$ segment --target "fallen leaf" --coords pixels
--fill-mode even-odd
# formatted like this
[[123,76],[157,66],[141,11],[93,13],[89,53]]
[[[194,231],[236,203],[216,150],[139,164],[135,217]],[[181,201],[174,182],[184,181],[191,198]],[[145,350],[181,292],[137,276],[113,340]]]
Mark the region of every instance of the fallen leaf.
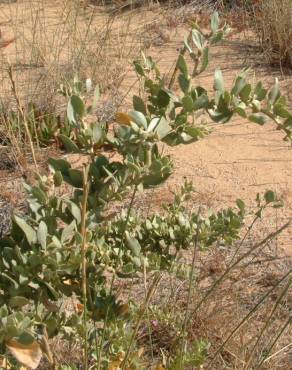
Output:
[[7,347],[13,356],[22,364],[32,369],[36,369],[38,366],[42,357],[42,352],[39,344],[35,341],[29,345],[24,345],[13,339],[10,340],[5,343]]

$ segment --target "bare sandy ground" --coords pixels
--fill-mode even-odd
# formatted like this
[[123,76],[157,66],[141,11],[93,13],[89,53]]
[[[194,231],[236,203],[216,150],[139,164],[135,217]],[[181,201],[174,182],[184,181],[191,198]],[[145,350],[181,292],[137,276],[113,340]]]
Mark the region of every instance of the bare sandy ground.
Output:
[[[237,198],[241,198],[251,210],[256,205],[255,200],[257,193],[263,194],[267,190],[273,190],[284,202],[284,208],[267,212],[255,233],[258,237],[272,231],[292,217],[292,145],[283,141],[283,134],[276,130],[271,122],[262,127],[239,117],[234,117],[231,122],[223,125],[211,123],[212,133],[198,142],[184,146],[164,149],[174,158],[175,170],[173,175],[164,186],[153,193],[153,202],[172,201],[171,192],[186,179],[192,180],[197,192],[196,201],[200,204],[215,208],[234,205]],[[243,41],[243,34],[237,34],[223,44],[212,49],[210,66],[207,71],[199,77],[198,84],[212,91],[214,69],[220,67],[223,71],[226,87],[230,86],[237,73],[247,66],[251,67],[250,78],[252,82],[262,78],[269,87],[273,82],[275,77],[279,78],[283,91],[287,94],[291,104],[292,79],[288,74],[283,76],[279,70],[273,70],[265,64],[259,51],[255,46],[255,40]],[[148,52],[161,62],[159,64],[166,73],[171,69],[186,30],[179,28],[176,32],[172,32],[171,41],[160,47],[156,47]],[[283,233],[277,240],[277,245],[285,254],[292,255],[292,227]]]
[[[285,205],[282,209],[268,213],[260,225],[258,232],[262,234],[272,231],[292,217],[292,150],[290,145],[282,140],[283,135],[270,124],[261,127],[238,117],[224,125],[212,125],[213,132],[207,137],[196,143],[185,146],[164,149],[173,157],[175,165],[174,175],[168,180],[164,186],[154,191],[149,199],[148,203],[159,204],[163,201],[171,201],[171,192],[181,184],[185,178],[192,180],[197,191],[196,203],[215,208],[234,205],[237,198],[243,199],[249,208],[255,206],[255,197],[258,192],[262,193],[269,189],[276,191],[279,196],[283,198]],[[214,69],[220,66],[223,71],[226,85],[230,86],[234,77],[243,67],[252,66],[255,72],[250,74],[252,80],[264,79],[269,86],[273,82],[273,77],[279,77],[283,90],[287,93],[292,106],[292,78],[288,75],[282,76],[279,70],[272,71],[264,62],[261,55],[255,46],[255,40],[243,41],[243,34],[238,34],[212,50],[211,65],[207,72],[198,78],[198,83],[212,91]],[[168,72],[173,66],[178,51],[186,31],[185,25],[174,28],[172,25],[153,29],[162,40],[146,52],[158,60],[163,71]],[[288,255],[292,255],[292,228],[283,233],[278,239],[278,247]],[[129,91],[129,98],[137,86],[131,87],[135,81],[134,74],[130,71],[122,86],[123,91]],[[17,179],[14,183],[6,182],[1,191],[10,193],[21,187],[20,183]],[[140,28],[143,21],[143,13],[138,11],[136,17]],[[0,178],[2,185],[7,178],[7,173],[0,170]]]

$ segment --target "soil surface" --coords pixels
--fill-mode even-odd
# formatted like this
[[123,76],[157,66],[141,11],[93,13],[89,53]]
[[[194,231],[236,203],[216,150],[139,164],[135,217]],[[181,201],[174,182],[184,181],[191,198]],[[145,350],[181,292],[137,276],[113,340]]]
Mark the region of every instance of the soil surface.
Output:
[[[163,187],[147,193],[147,205],[159,205],[164,201],[171,201],[173,190],[183,183],[184,179],[192,180],[197,192],[196,203],[215,208],[234,205],[237,198],[243,199],[249,207],[254,208],[256,193],[263,193],[269,189],[276,191],[278,196],[282,197],[285,204],[283,208],[269,212],[260,224],[259,229],[260,234],[271,232],[288,220],[292,215],[292,152],[290,144],[283,141],[283,136],[281,132],[276,131],[272,123],[266,124],[263,128],[238,117],[224,125],[217,125],[211,124],[212,132],[209,136],[194,144],[165,149],[173,158],[175,165],[174,175],[167,181]],[[223,71],[226,85],[230,86],[236,74],[245,67],[251,66],[250,80],[264,79],[267,85],[271,85],[275,77],[279,78],[283,91],[287,93],[291,103],[292,90],[291,85],[292,78],[289,74],[283,75],[279,69],[273,70],[266,65],[257,47],[255,38],[251,35],[241,33],[237,33],[221,45],[213,48],[211,55],[211,64],[207,72],[198,78],[198,83],[212,91],[214,69],[220,67]],[[146,23],[148,53],[158,60],[162,70],[166,73],[170,71],[174,64],[177,53],[187,29],[185,25],[175,23],[175,17],[159,13],[155,19],[155,11],[143,13],[138,9],[135,16],[137,28],[141,29],[142,21]],[[12,169],[0,169],[0,178],[1,186],[0,193],[6,197],[17,198],[14,192],[20,192],[22,179],[16,176]],[[279,249],[292,257],[292,228],[280,235],[277,242]],[[137,90],[136,78],[133,72],[129,72],[121,86],[121,91],[131,96],[132,92]],[[2,5],[2,17],[11,13],[11,6]],[[9,46],[5,52],[9,53],[13,46]],[[125,102],[127,107],[130,98],[126,98]],[[5,21],[1,28],[5,31]],[[41,157],[47,157],[42,152]]]
[[[210,135],[193,144],[183,145],[173,148],[164,147],[174,160],[175,166],[174,173],[162,188],[154,191],[152,201],[156,204],[162,201],[170,202],[172,198],[172,191],[187,179],[192,181],[197,192],[196,200],[199,204],[214,208],[232,206],[238,198],[244,200],[247,206],[252,208],[256,205],[255,200],[257,193],[263,194],[268,190],[273,190],[284,202],[284,208],[267,212],[256,232],[258,236],[269,233],[292,218],[292,149],[291,144],[283,141],[283,134],[276,130],[271,122],[261,127],[238,116],[226,124],[210,124],[212,131]],[[257,47],[255,38],[251,35],[242,32],[236,34],[219,46],[214,47],[211,51],[210,64],[206,72],[198,78],[198,84],[212,92],[214,71],[220,67],[223,72],[226,87],[231,86],[234,78],[243,68],[252,67],[249,76],[251,81],[263,80],[267,87],[272,85],[275,78],[279,78],[283,93],[287,93],[291,108],[292,78],[288,71],[285,76],[278,70],[272,69],[263,60],[260,51]],[[158,60],[163,71],[168,72],[172,68],[183,37],[188,33],[184,27],[180,27],[174,31],[169,31],[171,41],[160,47],[154,47],[148,53]],[[279,250],[292,257],[292,229],[291,227],[278,237],[277,243]]]

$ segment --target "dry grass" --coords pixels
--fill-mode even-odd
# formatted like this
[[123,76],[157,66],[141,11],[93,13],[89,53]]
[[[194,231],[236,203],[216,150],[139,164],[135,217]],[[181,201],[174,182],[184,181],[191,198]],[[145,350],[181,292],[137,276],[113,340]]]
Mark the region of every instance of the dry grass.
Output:
[[254,27],[258,36],[259,41],[266,59],[273,65],[279,65],[282,67],[287,67],[292,68],[292,0],[262,0],[253,6],[252,7],[252,27]]
[[[120,101],[120,86],[130,65],[131,61],[138,56],[143,40],[143,29],[138,27],[132,12],[119,15],[108,14],[103,6],[87,6],[84,2],[77,0],[55,0],[51,2],[44,0],[19,0],[15,2],[5,2],[0,9],[0,76],[1,86],[0,109],[0,145],[10,143],[12,151],[23,169],[27,167],[25,157],[36,151],[34,157],[38,155],[39,147],[38,126],[42,124],[42,120],[50,120],[52,116],[59,120],[63,120],[66,102],[57,92],[60,84],[72,85],[74,77],[78,77],[81,82],[90,77],[94,83],[99,85],[107,104],[100,107],[96,113],[99,118],[105,118],[112,117]],[[37,144],[32,151],[29,138],[24,126],[17,117],[27,117],[30,102],[34,105],[38,113],[38,121],[33,124],[32,139]],[[16,115],[16,119],[11,119],[11,111]]]
[[9,93],[10,85],[7,76],[8,65],[12,67],[16,82],[16,89],[24,106],[30,101],[37,103],[38,107],[64,110],[57,106],[56,90],[61,82],[71,82],[76,74],[80,80],[90,77],[94,82],[99,84],[102,90],[108,93],[116,93],[122,81],[130,61],[136,56],[140,48],[139,32],[135,32],[135,28],[132,24],[132,13],[117,17],[107,14],[102,7],[85,7],[80,0],[52,1],[21,0],[1,7],[0,16],[1,30],[4,38],[14,37],[15,41],[9,47],[2,49],[0,78],[2,83],[2,99],[8,107],[14,108],[13,102]]
[[[291,310],[291,290],[283,299],[273,316],[272,320],[255,348],[256,341],[287,281],[283,281],[278,287],[277,284],[289,269],[289,261],[275,257],[273,249],[273,242],[259,253],[252,255],[229,274],[228,278],[217,287],[196,313],[192,316],[187,329],[189,343],[203,338],[211,343],[207,360],[203,368],[211,370],[220,370],[224,369],[243,370],[250,359],[250,368],[256,369],[266,351],[289,317],[289,310]],[[153,351],[158,362],[162,353],[167,357],[174,355],[179,345],[179,323],[185,315],[187,288],[187,282],[174,280],[167,276],[161,286],[151,315],[152,323],[151,330]],[[198,303],[214,283],[224,272],[230,261],[231,251],[216,248],[208,252],[201,253],[197,266],[197,275],[194,293],[192,297],[192,307],[196,307]],[[281,369],[290,370],[290,335],[289,328],[284,331],[260,369],[271,370]],[[229,335],[269,290],[273,291],[267,298],[221,349],[217,352]],[[146,321],[138,339],[139,344],[145,348],[145,353],[150,361],[151,348],[149,343],[148,324]],[[249,248],[250,240],[242,249],[240,253],[245,253]]]

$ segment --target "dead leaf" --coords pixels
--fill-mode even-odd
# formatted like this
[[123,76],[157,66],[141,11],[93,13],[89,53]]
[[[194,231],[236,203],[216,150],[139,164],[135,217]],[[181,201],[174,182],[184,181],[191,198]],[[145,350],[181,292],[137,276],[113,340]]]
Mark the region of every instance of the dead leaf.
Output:
[[122,361],[116,360],[118,361],[113,361],[109,363],[109,365],[108,370],[116,370],[120,369],[120,364],[121,366]]
[[129,305],[127,304],[124,304],[120,305],[120,306],[118,310],[118,313],[123,316],[124,315],[128,313],[129,309]]
[[116,359],[112,361],[109,363],[109,367],[108,370],[118,370],[120,369],[120,365],[121,365],[124,359],[125,354],[123,352],[119,352],[118,354],[117,352]]
[[117,122],[121,124],[128,125],[132,124],[131,123],[131,119],[130,116],[126,113],[122,112],[117,112],[115,117]]
[[28,345],[24,345],[13,339],[12,339],[6,342],[7,349],[8,348],[9,349],[11,353],[17,360],[18,361],[24,365],[32,369],[36,369],[38,366],[42,357],[42,352],[39,344],[35,341],[32,344]]
[[84,309],[84,305],[79,302],[76,302],[75,305],[75,311],[80,314],[81,313],[82,313]]
[[144,352],[144,348],[142,346],[137,352],[138,359],[139,358],[141,358]]

